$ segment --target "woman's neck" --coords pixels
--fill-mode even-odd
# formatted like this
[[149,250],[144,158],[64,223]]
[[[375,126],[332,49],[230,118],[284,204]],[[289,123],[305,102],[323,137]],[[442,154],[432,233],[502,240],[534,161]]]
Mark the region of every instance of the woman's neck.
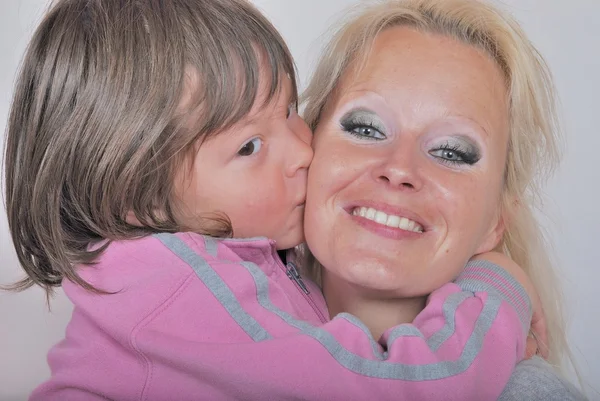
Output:
[[350,313],[360,319],[369,329],[375,340],[379,339],[384,332],[393,327],[405,323],[411,323],[415,318],[425,307],[426,297],[408,298],[401,298],[390,296],[379,291],[367,289],[355,286],[328,274],[324,270],[322,279],[323,291],[331,318],[342,312]]

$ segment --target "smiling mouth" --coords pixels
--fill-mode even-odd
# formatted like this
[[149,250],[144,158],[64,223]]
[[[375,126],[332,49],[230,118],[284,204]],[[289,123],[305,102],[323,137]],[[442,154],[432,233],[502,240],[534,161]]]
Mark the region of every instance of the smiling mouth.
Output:
[[372,208],[364,207],[355,207],[352,211],[352,215],[361,217],[387,227],[396,228],[417,233],[424,233],[424,228],[418,223],[405,217],[393,215],[389,215],[384,212]]

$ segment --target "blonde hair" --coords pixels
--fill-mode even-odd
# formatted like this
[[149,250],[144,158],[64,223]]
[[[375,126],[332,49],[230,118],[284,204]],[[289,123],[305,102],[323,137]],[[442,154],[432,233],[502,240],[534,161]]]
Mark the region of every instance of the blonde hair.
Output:
[[[477,48],[486,53],[494,60],[504,73],[510,100],[510,135],[502,204],[506,225],[506,230],[499,247],[527,272],[539,293],[547,319],[549,338],[550,362],[562,367],[563,356],[567,349],[561,299],[556,273],[549,255],[550,248],[534,213],[541,205],[542,184],[559,163],[558,150],[560,134],[551,75],[543,59],[515,20],[491,5],[477,0],[383,0],[370,5],[360,7],[341,25],[324,51],[323,55],[303,96],[304,117],[313,130],[318,125],[323,108],[351,63],[358,67],[351,69],[356,72],[364,65],[372,44],[380,32],[391,27],[406,26],[420,31],[444,35]],[[303,250],[307,255],[307,269],[312,278],[319,282],[322,267],[307,250]]]
[[[75,265],[93,263],[111,240],[130,239],[156,232],[182,231],[186,229],[175,217],[174,175],[198,143],[225,130],[249,113],[257,97],[261,72],[270,74],[269,91],[264,102],[269,102],[279,90],[285,76],[290,78],[294,97],[296,93],[295,65],[283,39],[269,21],[246,0],[139,0],[57,0],[53,5],[35,32],[25,55],[16,87],[7,129],[5,163],[6,203],[10,231],[18,257],[28,277],[9,288],[19,291],[37,283],[49,293],[66,278],[90,290],[101,292],[82,280],[75,269]],[[193,89],[193,103],[183,111],[180,105],[190,66],[199,74],[199,86]],[[205,234],[222,235],[232,234],[228,219],[211,217]],[[130,212],[140,224],[131,224]]]

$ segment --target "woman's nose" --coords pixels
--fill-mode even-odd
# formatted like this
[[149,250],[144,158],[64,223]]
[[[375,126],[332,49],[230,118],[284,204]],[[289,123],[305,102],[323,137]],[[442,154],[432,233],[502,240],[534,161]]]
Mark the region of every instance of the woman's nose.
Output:
[[406,148],[393,150],[383,157],[381,162],[373,171],[373,176],[375,180],[383,184],[392,188],[407,191],[419,191],[423,185],[423,181],[420,174],[418,164],[418,156],[416,151]]

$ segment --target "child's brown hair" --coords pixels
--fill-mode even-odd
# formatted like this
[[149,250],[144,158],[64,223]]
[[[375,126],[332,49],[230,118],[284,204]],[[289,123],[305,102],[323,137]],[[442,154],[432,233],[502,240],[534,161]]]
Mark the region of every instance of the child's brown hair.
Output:
[[[283,77],[289,76],[296,95],[295,68],[288,49],[280,35],[264,16],[245,0],[58,0],[36,30],[25,56],[16,88],[7,130],[5,164],[6,203],[10,230],[18,257],[28,277],[10,288],[20,290],[38,284],[49,292],[66,278],[88,289],[96,290],[80,278],[75,269],[76,264],[92,263],[108,244],[102,240],[129,239],[160,231],[173,232],[185,229],[175,218],[173,198],[173,176],[195,144],[231,126],[248,114],[257,97],[261,68],[270,68],[271,74],[268,101],[279,91]],[[185,112],[177,109],[190,67],[197,71],[200,82],[194,90],[195,101]],[[215,235],[232,234],[226,217],[216,232],[206,232]],[[198,115],[194,130],[182,121],[192,111]],[[134,216],[139,224],[132,224],[127,215]]]

